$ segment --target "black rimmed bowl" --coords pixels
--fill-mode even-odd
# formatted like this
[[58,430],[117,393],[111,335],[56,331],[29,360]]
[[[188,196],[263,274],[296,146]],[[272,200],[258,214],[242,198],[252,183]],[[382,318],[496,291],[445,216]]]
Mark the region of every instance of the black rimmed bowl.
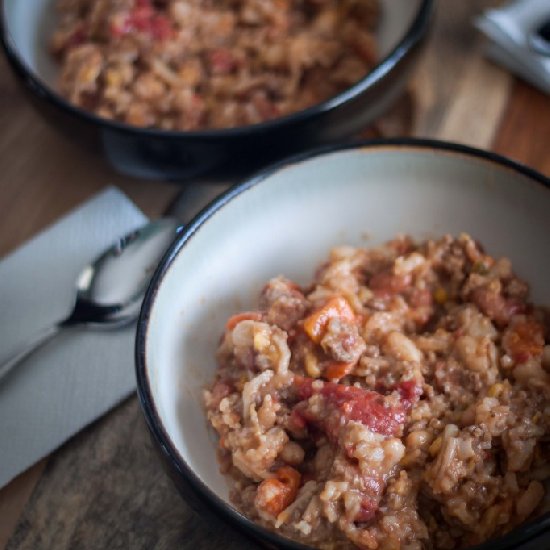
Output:
[[[497,155],[462,146],[432,141],[407,140],[335,147],[299,156],[267,169],[229,190],[200,212],[178,237],[154,275],[143,305],[136,338],[136,367],[139,397],[150,431],[167,469],[187,501],[201,513],[212,512],[257,539],[284,549],[302,547],[252,523],[233,508],[228,499],[228,484],[219,471],[216,455],[216,439],[208,428],[201,400],[202,389],[211,382],[216,368],[215,353],[227,318],[235,312],[254,308],[259,290],[269,278],[282,273],[301,284],[309,282],[330,248],[340,244],[371,246],[405,232],[418,239],[466,231],[482,242],[491,254],[510,257],[517,273],[530,283],[534,302],[550,305],[550,256],[548,252],[550,229],[550,179]],[[550,514],[480,547],[486,550],[550,548]],[[535,545],[532,539],[542,536]]]
[[54,0],[1,0],[0,27],[2,45],[10,63],[38,110],[57,128],[90,148],[100,151],[118,172],[145,178],[183,180],[226,166],[233,172],[247,172],[254,166],[315,145],[330,142],[352,136],[387,109],[401,92],[418,57],[420,44],[427,33],[433,9],[433,0],[381,0],[382,15],[378,33],[378,41],[381,61],[366,77],[342,93],[314,107],[265,123],[232,129],[185,132],[142,129],[103,119],[71,105],[55,92],[57,68],[48,53],[48,39],[55,25]]

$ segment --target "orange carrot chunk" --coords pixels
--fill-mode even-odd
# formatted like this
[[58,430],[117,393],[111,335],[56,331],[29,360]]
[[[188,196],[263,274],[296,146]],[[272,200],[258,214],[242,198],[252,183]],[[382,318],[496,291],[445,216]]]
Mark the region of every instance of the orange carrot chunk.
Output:
[[352,371],[356,363],[357,362],[332,362],[326,366],[324,373],[325,378],[333,382],[337,382]]
[[258,509],[275,518],[295,500],[301,481],[301,474],[296,470],[289,466],[285,466],[278,469],[275,473],[275,477],[262,481],[258,487],[255,502]]
[[520,321],[512,325],[505,333],[502,340],[503,346],[506,352],[513,358],[516,363],[524,363],[533,357],[537,357],[543,353],[545,340],[544,337],[544,328],[540,323],[533,319],[527,319],[524,321]]
[[330,299],[325,305],[311,313],[304,321],[304,329],[310,339],[316,343],[320,342],[326,330],[327,324],[331,319],[339,317],[351,322],[355,321],[355,315],[347,300],[343,296],[339,296]]

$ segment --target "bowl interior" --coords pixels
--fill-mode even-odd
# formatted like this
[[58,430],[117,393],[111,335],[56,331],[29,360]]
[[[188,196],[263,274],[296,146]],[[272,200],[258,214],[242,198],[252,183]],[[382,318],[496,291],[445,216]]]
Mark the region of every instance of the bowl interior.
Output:
[[214,213],[183,246],[164,275],[152,304],[146,338],[146,371],[159,417],[176,450],[198,476],[221,498],[228,500],[227,483],[219,472],[215,454],[216,440],[207,427],[201,400],[201,389],[212,380],[215,367],[215,351],[227,317],[241,309],[254,309],[260,288],[270,278],[281,273],[301,283],[307,283],[332,246],[343,244],[371,246],[405,232],[419,239],[466,231],[481,241],[492,255],[510,257],[517,273],[531,284],[533,300],[550,306],[550,256],[548,251],[550,188],[514,170],[484,158],[428,147],[380,145],[372,147],[342,150],[291,164],[269,175],[259,183],[245,190]]
[[[55,89],[58,70],[49,53],[48,43],[56,24],[55,0],[3,0],[4,16],[9,37],[14,49],[31,72],[49,86]],[[378,40],[380,56],[382,58],[389,54],[398,44],[410,27],[422,3],[422,0],[380,0],[382,8],[382,17],[378,32]]]
[[57,0],[4,0],[3,5],[6,32],[14,50],[18,53],[20,58],[31,72],[49,86],[55,87],[58,70],[55,62],[50,54],[48,44],[56,24],[55,4]]

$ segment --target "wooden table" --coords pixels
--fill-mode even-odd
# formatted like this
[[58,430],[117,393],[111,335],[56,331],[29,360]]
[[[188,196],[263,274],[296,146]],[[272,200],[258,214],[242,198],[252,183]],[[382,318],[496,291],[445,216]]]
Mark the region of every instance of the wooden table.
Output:
[[[208,525],[190,511],[160,468],[151,446],[136,398],[132,397],[72,439],[60,449],[38,463],[0,491],[0,549],[129,548],[237,548],[251,547],[251,543],[221,525]],[[497,2],[466,0],[440,3],[430,43],[408,91],[391,112],[367,131],[368,135],[392,136],[405,134],[448,139],[490,149],[514,158],[550,175],[550,98],[489,63],[482,56],[482,40],[472,28],[470,19],[484,8]],[[115,174],[99,159],[71,144],[42,122],[19,93],[2,58],[0,64],[0,168],[0,256],[6,254],[80,203],[109,184],[118,185],[149,217],[159,216],[179,191],[177,186],[159,182],[135,181]]]

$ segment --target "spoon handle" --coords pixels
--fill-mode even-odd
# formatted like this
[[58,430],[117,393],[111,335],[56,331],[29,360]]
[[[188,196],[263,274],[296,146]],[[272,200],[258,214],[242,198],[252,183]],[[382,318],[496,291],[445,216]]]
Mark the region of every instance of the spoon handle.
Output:
[[35,334],[33,338],[27,341],[0,360],[0,381],[20,362],[49,341],[60,331],[60,325],[56,323],[56,325],[46,328]]

